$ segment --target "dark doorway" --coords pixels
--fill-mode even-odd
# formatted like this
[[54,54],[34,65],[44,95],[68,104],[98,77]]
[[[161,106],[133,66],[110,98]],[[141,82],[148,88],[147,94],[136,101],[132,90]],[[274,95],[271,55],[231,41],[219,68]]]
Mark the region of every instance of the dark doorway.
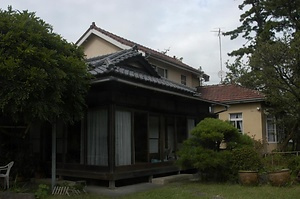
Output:
[[134,134],[135,154],[135,161],[136,163],[143,162],[148,162],[148,138],[147,134],[148,136],[147,130],[148,132],[148,121],[147,123],[148,118],[147,113],[137,112],[135,112],[134,115]]

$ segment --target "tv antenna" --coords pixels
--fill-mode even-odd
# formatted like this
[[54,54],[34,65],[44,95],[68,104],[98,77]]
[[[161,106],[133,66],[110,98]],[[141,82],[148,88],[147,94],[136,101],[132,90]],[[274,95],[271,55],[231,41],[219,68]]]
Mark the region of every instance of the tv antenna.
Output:
[[221,28],[219,28],[216,30],[211,32],[216,32],[219,39],[219,49],[220,65],[220,71],[218,73],[219,78],[220,76],[221,82],[222,84],[223,80],[224,75],[225,77],[225,72],[223,71],[222,62],[222,49],[221,38],[223,31],[221,31]]

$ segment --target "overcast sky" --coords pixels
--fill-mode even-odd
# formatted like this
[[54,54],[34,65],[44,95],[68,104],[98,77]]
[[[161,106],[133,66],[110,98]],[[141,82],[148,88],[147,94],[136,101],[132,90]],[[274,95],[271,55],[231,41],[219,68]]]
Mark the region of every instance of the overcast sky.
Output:
[[[243,1],[239,0],[58,0],[0,0],[0,9],[6,9],[10,5],[15,9],[36,12],[36,15],[53,26],[54,32],[59,34],[70,42],[76,42],[94,21],[97,26],[117,35],[158,51],[163,51],[170,48],[167,54],[171,56],[183,57],[183,62],[195,68],[201,66],[205,73],[211,76],[209,84],[216,84],[220,82],[220,78],[217,73],[221,70],[219,51],[220,52],[218,35],[215,31],[219,28],[223,31],[228,31],[236,28],[239,24],[239,17],[241,13],[237,6]],[[221,37],[222,49],[223,70],[226,72],[225,63],[229,58],[226,53],[238,48],[243,44],[242,40],[232,41],[228,38],[223,36]]]

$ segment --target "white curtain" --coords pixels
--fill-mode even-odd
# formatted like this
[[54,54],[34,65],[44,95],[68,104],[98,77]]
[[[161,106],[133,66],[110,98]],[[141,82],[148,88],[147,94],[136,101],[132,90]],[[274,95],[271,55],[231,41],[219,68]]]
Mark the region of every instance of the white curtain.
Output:
[[131,125],[131,113],[127,111],[116,111],[115,118],[115,158],[116,166],[129,165],[131,165],[131,158],[132,160],[131,153]]
[[87,161],[88,165],[94,165],[107,166],[108,164],[108,148],[107,144],[108,132],[108,119],[107,114],[108,116],[107,110],[90,110],[88,111],[87,122]]
[[191,136],[191,131],[195,126],[195,120],[193,119],[188,119],[187,122],[188,138],[192,137]]

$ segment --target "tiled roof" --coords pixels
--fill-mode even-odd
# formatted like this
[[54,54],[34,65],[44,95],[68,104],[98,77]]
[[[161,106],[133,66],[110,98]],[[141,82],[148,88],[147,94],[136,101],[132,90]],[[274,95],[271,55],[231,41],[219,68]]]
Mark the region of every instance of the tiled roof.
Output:
[[[150,55],[151,56],[157,57],[164,60],[168,61],[185,69],[187,69],[194,72],[198,74],[199,72],[198,70],[192,67],[173,57],[173,58],[169,56],[154,50],[126,39],[122,37],[116,35],[98,27],[97,27],[95,23],[93,22],[89,29],[85,32],[87,33],[87,32],[92,29],[96,30],[109,37],[125,45],[130,47],[137,46],[139,50],[140,50]],[[207,82],[209,78],[210,77],[206,74],[203,74],[204,77]],[[77,44],[82,38],[82,37],[76,42]]]
[[264,101],[264,95],[261,93],[257,91],[240,86],[235,84],[232,84],[226,85],[221,84],[219,85],[203,86],[198,88],[198,92],[202,93],[201,94],[201,98],[209,100],[216,101],[222,103],[232,104],[233,103],[251,102],[260,101]]
[[[132,57],[140,56],[144,59],[140,53],[139,53],[135,47],[130,49],[124,50],[118,52],[89,59],[87,61],[91,68],[90,73],[96,77],[96,79],[100,77],[107,76],[111,75],[118,76],[128,79],[128,78],[132,81],[138,82],[144,84],[150,85],[154,87],[160,86],[166,89],[174,90],[183,92],[191,94],[191,95],[196,94],[196,89],[191,88],[171,81],[158,75],[151,75],[145,72],[122,66],[122,62]],[[149,67],[153,67],[148,63]]]

